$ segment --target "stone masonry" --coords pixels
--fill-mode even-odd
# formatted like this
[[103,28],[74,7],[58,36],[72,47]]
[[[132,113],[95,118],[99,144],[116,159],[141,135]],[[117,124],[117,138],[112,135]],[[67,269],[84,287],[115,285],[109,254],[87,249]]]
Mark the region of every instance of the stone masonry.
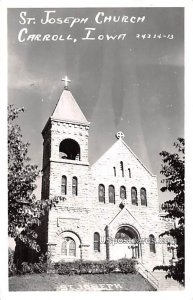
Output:
[[[148,240],[152,234],[155,240],[159,242],[159,234],[167,228],[168,224],[161,219],[159,212],[159,202],[156,176],[152,174],[126,144],[122,133],[117,135],[117,139],[109,150],[90,167],[88,160],[88,150],[89,124],[69,90],[65,87],[52,115],[49,119],[42,133],[43,137],[43,166],[42,189],[42,199],[62,196],[65,201],[59,201],[56,207],[50,210],[45,228],[43,241],[47,243],[47,247],[51,252],[53,261],[71,261],[80,259],[87,260],[98,260],[128,258],[135,257],[150,270],[157,265],[168,264],[174,255],[168,243],[156,243],[151,247]],[[136,202],[134,205],[131,198],[131,190],[133,186],[137,192]],[[110,201],[109,185],[114,189],[114,202]],[[142,205],[141,194],[142,187],[145,191],[146,203]],[[100,185],[103,185],[102,196],[105,201],[99,201]],[[120,190],[121,186],[125,188],[126,196],[122,197]],[[120,239],[116,239],[117,234],[123,237],[123,244]],[[135,242],[124,243],[130,239]]]

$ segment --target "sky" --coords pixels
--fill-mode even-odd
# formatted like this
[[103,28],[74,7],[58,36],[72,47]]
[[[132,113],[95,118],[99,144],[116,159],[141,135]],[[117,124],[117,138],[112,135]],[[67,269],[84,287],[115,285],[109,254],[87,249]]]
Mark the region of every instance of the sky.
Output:
[[[58,8],[48,9],[56,11],[52,16],[64,19],[68,17],[83,18],[88,18],[86,23],[41,24],[41,18],[45,21],[46,8],[31,8],[9,9],[8,14],[8,102],[18,107],[25,107],[25,112],[21,114],[18,121],[21,127],[24,141],[30,142],[29,155],[35,164],[42,168],[42,140],[41,132],[53,110],[63,90],[63,83],[61,79],[66,75],[71,79],[70,90],[90,124],[89,139],[89,161],[92,165],[116,140],[115,133],[121,130],[125,135],[124,140],[150,171],[158,177],[158,190],[161,186],[161,158],[159,154],[162,150],[173,151],[173,144],[177,138],[184,136],[184,14],[183,8],[170,7],[126,8]],[[63,35],[64,41],[29,41],[19,42],[18,35],[23,28],[27,29],[29,34],[40,34]],[[104,22],[104,17],[99,18],[97,23],[95,18],[98,12],[104,12],[104,16],[112,16],[121,17],[119,22]],[[145,20],[139,23],[121,22],[122,16],[128,16],[129,21],[132,16],[137,17],[145,16]],[[32,24],[19,24],[25,21],[20,16],[20,12],[26,12],[26,16],[33,18]],[[106,40],[106,34],[117,35],[122,33],[126,35],[124,39]],[[86,28],[94,28],[91,35],[96,40],[83,40],[87,32]],[[167,199],[164,193],[159,192],[160,203]],[[69,33],[77,41],[65,40]],[[36,194],[40,197],[40,178]],[[149,38],[142,38],[141,34],[148,34]],[[100,40],[96,37],[103,35],[104,39]],[[22,39],[28,36],[23,34]]]

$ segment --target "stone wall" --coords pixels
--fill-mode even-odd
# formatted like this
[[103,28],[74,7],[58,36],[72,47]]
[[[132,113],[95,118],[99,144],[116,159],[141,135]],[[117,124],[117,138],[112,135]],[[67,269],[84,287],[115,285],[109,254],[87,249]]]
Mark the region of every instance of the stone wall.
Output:
[[[108,231],[110,237],[114,239],[117,232],[121,226],[129,226],[133,227],[141,239],[148,239],[152,233],[157,241],[159,239],[159,235],[163,231],[163,223],[160,219],[159,214],[159,205],[157,185],[157,179],[140,161],[122,139],[118,140],[92,167],[89,167],[88,158],[88,132],[89,126],[85,124],[76,124],[58,121],[52,119],[50,133],[51,151],[51,155],[48,166],[45,167],[43,177],[47,183],[46,187],[49,191],[43,194],[53,198],[56,196],[64,196],[64,201],[60,201],[55,208],[52,208],[49,214],[48,225],[48,243],[53,255],[52,259],[56,261],[67,258],[61,255],[61,247],[64,237],[68,236],[72,238],[76,241],[77,249],[77,259],[92,260],[103,260],[107,258],[112,259],[116,251],[115,245],[109,244],[107,249],[107,245],[106,240]],[[145,242],[140,245],[140,261],[150,269],[156,265],[163,264],[163,260],[168,261],[171,256],[166,247],[161,244],[156,244],[156,253],[150,252],[149,243]],[[80,161],[63,159],[59,158],[59,148],[60,142],[67,138],[74,139],[80,145],[81,153]],[[101,239],[100,252],[94,251],[94,232],[99,232]],[[99,202],[98,193],[98,188],[99,184],[104,184],[105,188],[105,203]],[[112,184],[115,188],[115,203],[109,203],[108,186]],[[72,195],[72,176],[78,177],[78,196]],[[133,205],[131,201],[131,187],[136,187],[138,195],[138,205]],[[67,195],[61,195],[61,179],[64,174],[67,178]],[[140,194],[140,190],[142,187],[146,189],[147,197],[147,206],[141,205]],[[125,186],[127,195],[122,207],[119,206],[123,202],[120,196],[120,186]],[[120,162],[123,162],[123,173],[120,167]],[[46,137],[49,138],[48,132]]]

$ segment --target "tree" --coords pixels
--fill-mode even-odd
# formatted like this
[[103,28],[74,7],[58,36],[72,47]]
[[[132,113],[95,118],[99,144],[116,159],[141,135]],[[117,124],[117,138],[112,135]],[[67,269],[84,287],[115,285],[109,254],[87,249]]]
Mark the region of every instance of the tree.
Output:
[[162,208],[166,214],[164,217],[165,218],[175,221],[175,227],[162,233],[160,236],[166,235],[170,235],[176,240],[177,244],[177,254],[178,260],[176,264],[168,266],[159,266],[154,269],[162,269],[167,271],[167,277],[171,277],[176,280],[183,284],[184,284],[184,259],[185,261],[184,252],[184,230],[185,226],[184,205],[184,192],[185,182],[184,178],[185,160],[185,142],[183,138],[178,138],[174,145],[177,150],[177,153],[170,153],[166,151],[162,151],[160,154],[162,157],[163,164],[160,173],[166,177],[161,181],[164,185],[161,189],[162,193],[167,191],[172,193],[172,199],[167,201],[163,203]]
[[61,200],[65,200],[65,198],[60,196],[56,196],[52,199],[45,199],[37,200],[34,193],[36,186],[35,182],[39,174],[38,166],[30,163],[30,159],[28,156],[28,151],[29,143],[24,143],[22,140],[21,127],[14,122],[18,117],[20,112],[24,112],[24,108],[16,108],[12,105],[8,105],[8,110],[8,235],[16,240],[16,246],[14,256],[14,261],[19,269],[24,261],[36,261],[45,250],[44,240],[42,241],[42,225],[46,222],[49,210]]
[[15,239],[19,239],[30,246],[32,248],[38,251],[38,246],[36,242],[37,235],[34,230],[35,225],[37,225],[39,221],[37,217],[40,210],[39,204],[37,203],[33,192],[36,187],[35,181],[39,174],[38,167],[35,165],[30,164],[30,159],[28,156],[28,151],[29,143],[24,143],[22,140],[22,136],[20,126],[14,122],[18,117],[19,113],[25,110],[22,108],[16,109],[13,105],[9,105],[8,108],[8,232],[9,236]]

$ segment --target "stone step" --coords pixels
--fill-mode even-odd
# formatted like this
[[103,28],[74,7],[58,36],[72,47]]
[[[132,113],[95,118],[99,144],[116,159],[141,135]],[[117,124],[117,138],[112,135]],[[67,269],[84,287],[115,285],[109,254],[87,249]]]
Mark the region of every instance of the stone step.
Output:
[[154,271],[152,273],[157,280],[159,281],[159,285],[158,290],[162,290],[164,291],[169,290],[173,290],[177,291],[184,290],[184,287],[179,283],[175,280],[171,278],[165,278],[166,274],[166,272],[162,271]]

